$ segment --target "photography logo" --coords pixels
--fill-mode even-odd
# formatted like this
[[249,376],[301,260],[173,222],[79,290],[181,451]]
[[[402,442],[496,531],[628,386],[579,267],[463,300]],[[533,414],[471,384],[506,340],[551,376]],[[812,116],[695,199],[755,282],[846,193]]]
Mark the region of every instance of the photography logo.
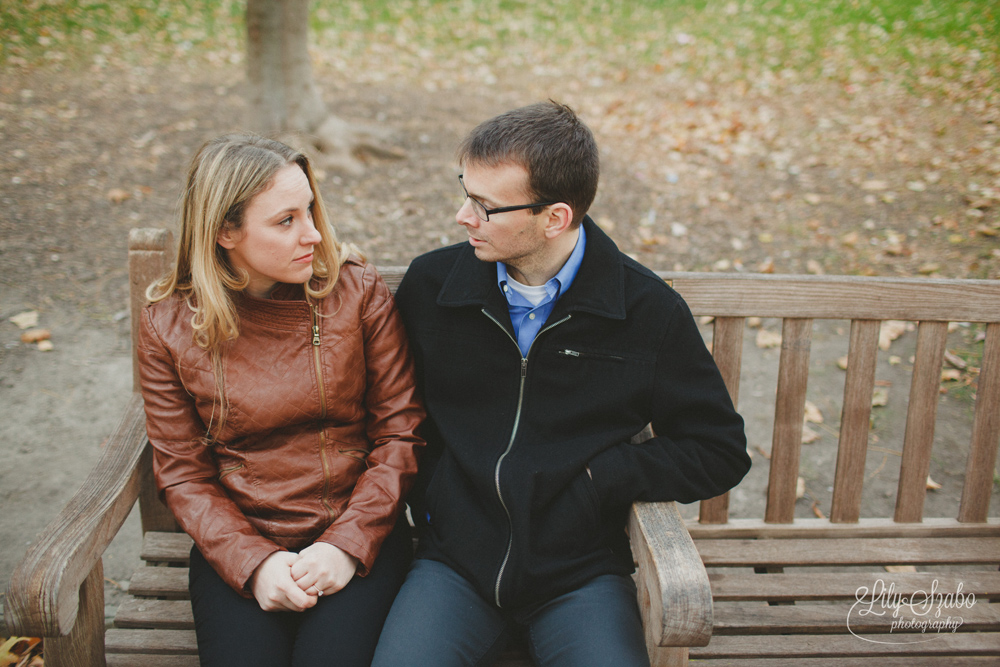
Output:
[[[959,582],[953,591],[941,592],[938,579],[934,579],[929,590],[917,590],[907,595],[898,592],[894,583],[887,584],[880,577],[870,586],[861,586],[856,589],[855,601],[847,615],[847,629],[856,637],[868,642],[883,644],[911,644],[932,641],[939,638],[942,633],[955,633],[963,624],[962,610],[972,609],[976,601],[975,595],[963,593],[963,583]],[[876,632],[884,632],[885,624],[889,626],[888,634],[892,636],[892,640],[879,640],[871,638],[873,624]]]

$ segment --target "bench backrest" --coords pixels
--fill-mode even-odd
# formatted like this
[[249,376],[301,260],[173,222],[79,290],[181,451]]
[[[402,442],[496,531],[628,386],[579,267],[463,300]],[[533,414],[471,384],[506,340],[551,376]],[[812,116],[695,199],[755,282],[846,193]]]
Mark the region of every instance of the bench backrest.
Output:
[[[735,403],[738,399],[744,326],[746,317],[782,318],[782,330],[765,519],[766,523],[792,523],[794,514],[813,319],[845,319],[851,322],[849,348],[830,521],[834,523],[856,523],[860,515],[880,326],[883,320],[919,321],[894,517],[896,523],[918,522],[922,520],[946,340],[949,322],[978,322],[987,324],[964,487],[957,519],[962,522],[986,522],[1000,431],[1000,282],[983,280],[910,279],[869,277],[662,273],[699,316],[714,315],[713,353]],[[701,502],[701,523],[725,523],[728,519],[728,496]]]
[[[766,523],[792,523],[794,516],[811,347],[813,319],[851,320],[850,339],[830,522],[856,523],[860,515],[880,326],[883,320],[918,321],[918,337],[909,397],[894,521],[902,523],[921,522],[933,442],[941,372],[949,322],[981,322],[987,324],[965,480],[957,519],[962,522],[986,522],[1000,435],[1000,281],[824,276],[796,276],[661,272],[661,276],[683,296],[695,316],[714,316],[712,351],[734,402],[738,405],[745,322],[748,317],[781,318],[782,330],[765,519]],[[165,273],[172,259],[172,242],[167,230],[133,230],[129,238],[133,349],[146,286]],[[144,476],[140,501],[144,530],[177,530],[173,518],[157,498],[150,469]],[[700,523],[717,524],[728,522],[728,494],[700,503]],[[391,290],[398,286],[406,267],[379,267]],[[139,389],[136,370],[133,389]]]

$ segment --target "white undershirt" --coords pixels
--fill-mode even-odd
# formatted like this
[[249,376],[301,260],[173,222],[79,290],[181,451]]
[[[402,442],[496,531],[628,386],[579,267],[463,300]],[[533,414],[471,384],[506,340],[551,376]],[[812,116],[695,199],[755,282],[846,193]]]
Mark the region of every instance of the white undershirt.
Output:
[[548,295],[545,285],[535,286],[529,286],[520,283],[508,275],[507,281],[509,286],[527,300],[534,306],[538,306],[542,301],[546,299]]

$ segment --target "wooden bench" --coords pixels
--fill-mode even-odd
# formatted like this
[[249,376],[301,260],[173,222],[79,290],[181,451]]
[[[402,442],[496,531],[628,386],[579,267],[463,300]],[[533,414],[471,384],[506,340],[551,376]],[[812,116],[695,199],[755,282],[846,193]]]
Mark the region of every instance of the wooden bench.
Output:
[[[869,656],[881,664],[997,664],[1000,648],[1000,520],[988,518],[1000,425],[1000,283],[989,281],[663,273],[699,316],[714,316],[712,350],[735,402],[738,398],[746,317],[779,318],[783,321],[765,512],[761,518],[728,519],[728,495],[700,503],[698,521],[685,524],[673,503],[636,503],[630,516],[629,528],[650,655],[655,666],[684,665],[689,657],[716,665],[852,665]],[[16,569],[7,592],[6,622],[13,632],[46,638],[46,665],[197,665],[196,650],[186,584],[189,538],[181,533],[155,494],[138,383],[100,462],[69,505],[49,526]],[[955,519],[922,519],[931,456],[941,369],[949,322],[988,322],[962,500]],[[796,490],[814,318],[850,320],[850,343],[830,518],[795,518]],[[918,320],[919,326],[894,517],[861,517],[861,506],[880,320]],[[144,568],[135,574],[112,627],[105,634],[101,556],[138,499],[142,516]],[[963,617],[956,632],[891,628],[892,615],[876,616],[884,597],[872,592],[855,606],[859,587],[875,588],[880,581],[898,596],[920,592],[975,594],[975,603],[958,608],[941,597],[942,617]],[[146,284],[166,271],[170,236],[159,230],[133,230],[129,247],[133,326]],[[504,665],[530,665],[523,652],[511,650]],[[398,284],[403,268],[382,270],[391,288]],[[886,566],[916,566],[920,571],[887,573]]]

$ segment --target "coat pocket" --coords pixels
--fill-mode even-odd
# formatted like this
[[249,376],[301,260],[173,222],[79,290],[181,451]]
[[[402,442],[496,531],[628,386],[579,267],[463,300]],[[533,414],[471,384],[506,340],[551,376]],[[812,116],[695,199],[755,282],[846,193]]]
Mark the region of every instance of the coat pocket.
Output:
[[602,540],[600,504],[596,489],[589,475],[584,471],[579,474],[560,492],[549,501],[533,510],[532,517],[531,537],[533,545],[532,551],[542,555],[566,557],[580,555],[600,548]]

